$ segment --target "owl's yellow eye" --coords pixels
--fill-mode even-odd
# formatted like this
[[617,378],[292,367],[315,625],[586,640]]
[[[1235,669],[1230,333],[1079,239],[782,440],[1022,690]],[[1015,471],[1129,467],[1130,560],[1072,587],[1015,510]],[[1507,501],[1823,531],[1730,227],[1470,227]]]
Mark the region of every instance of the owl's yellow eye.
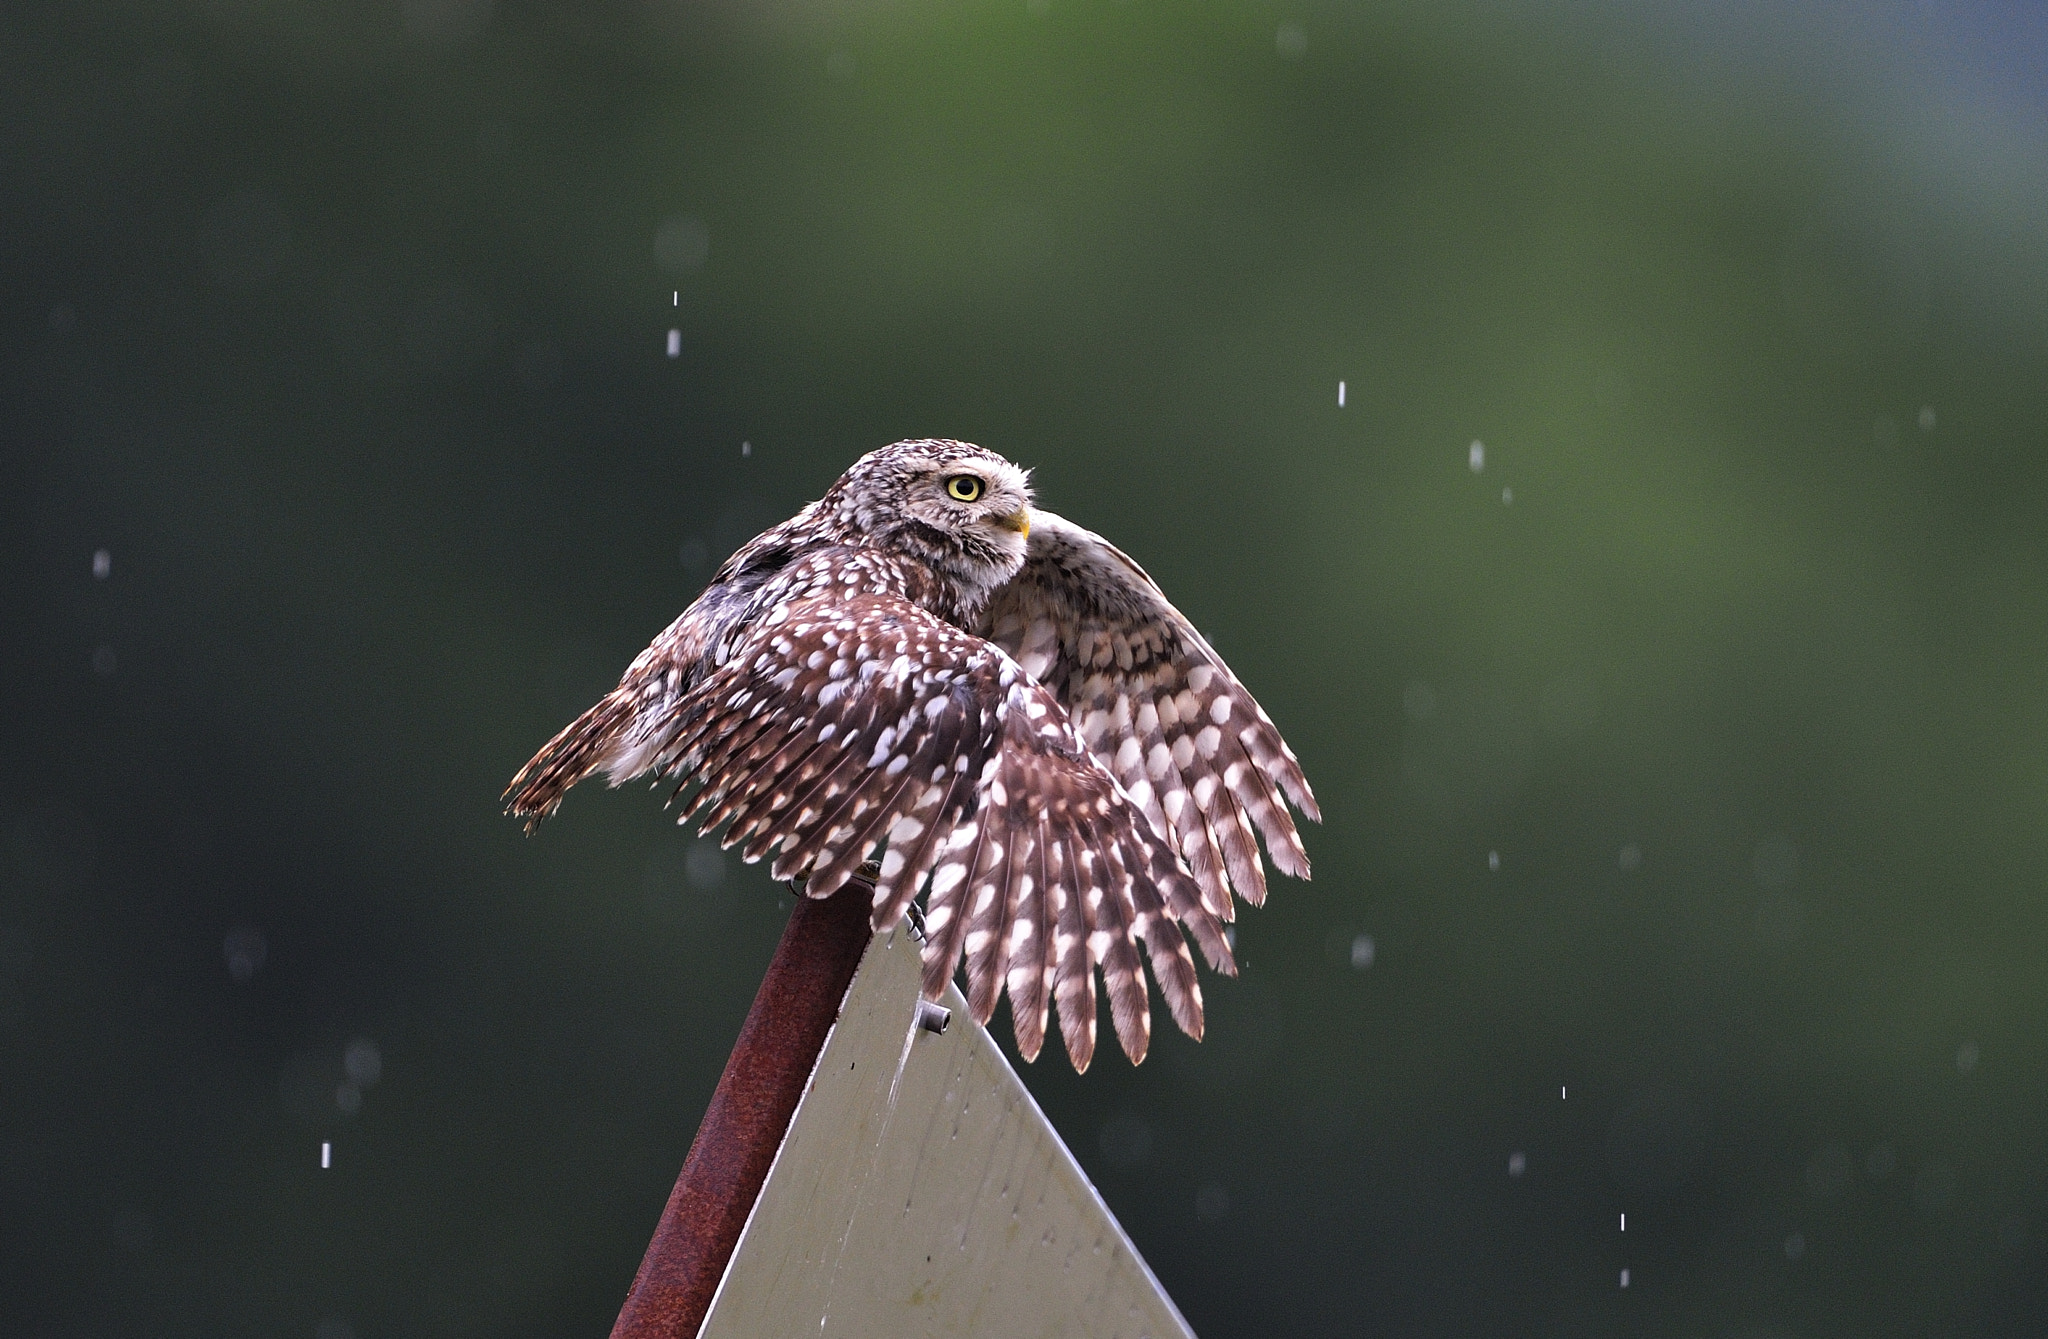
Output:
[[962,502],[973,502],[982,495],[984,485],[981,479],[970,475],[958,475],[945,480],[945,489],[949,497]]

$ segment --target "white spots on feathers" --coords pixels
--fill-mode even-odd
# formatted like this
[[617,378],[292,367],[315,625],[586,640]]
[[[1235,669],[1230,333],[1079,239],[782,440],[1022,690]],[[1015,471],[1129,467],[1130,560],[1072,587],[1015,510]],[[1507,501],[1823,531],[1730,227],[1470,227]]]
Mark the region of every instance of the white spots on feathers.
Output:
[[[1280,871],[1306,876],[1308,864],[1286,802],[1315,817],[1315,804],[1293,755],[1257,703],[1137,566],[1102,539],[1034,506],[1024,568],[1005,580],[968,569],[986,550],[930,551],[931,540],[885,532],[905,503],[884,467],[891,451],[952,450],[1021,474],[975,447],[914,442],[867,458],[829,496],[735,553],[700,599],[634,663],[620,689],[536,757],[522,812],[543,812],[581,775],[602,766],[617,780],[651,769],[677,783],[684,812],[754,862],[772,855],[777,878],[804,877],[811,896],[833,893],[867,860],[881,859],[874,916],[887,925],[920,890],[926,892],[925,994],[936,998],[964,957],[970,1008],[984,1023],[1007,990],[1021,1052],[1036,1057],[1054,1012],[1071,1060],[1085,1069],[1096,1045],[1097,972],[1122,1049],[1138,1060],[1151,1035],[1146,964],[1176,1022],[1195,1037],[1203,1031],[1201,993],[1187,936],[1219,971],[1235,971],[1224,930],[1238,896],[1258,903],[1266,890],[1259,845]],[[881,492],[852,492],[867,469]]]

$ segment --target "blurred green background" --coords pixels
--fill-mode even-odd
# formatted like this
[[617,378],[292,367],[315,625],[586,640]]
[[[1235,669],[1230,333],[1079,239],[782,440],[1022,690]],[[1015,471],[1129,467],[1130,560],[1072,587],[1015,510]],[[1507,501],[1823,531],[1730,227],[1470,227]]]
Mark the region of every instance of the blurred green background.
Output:
[[1243,979],[1210,984],[1211,1034],[1075,1078],[1054,1050],[1025,1076],[1193,1325],[1206,1335],[2036,1335],[2048,1333],[2048,468],[2048,21],[2019,4],[1370,4],[1067,0],[800,4],[93,0],[9,6],[0,18],[0,522],[6,711],[0,770],[0,1333],[38,1337],[592,1335],[607,1330],[787,913],[768,878],[675,831],[655,795],[581,790],[533,841],[497,811],[503,782],[695,594],[725,552],[818,493],[859,453],[905,435],[964,436],[1035,467],[1042,500],[1137,555],[1228,657],[1299,749],[1329,820],[1308,835],[1317,875],[1242,920]]

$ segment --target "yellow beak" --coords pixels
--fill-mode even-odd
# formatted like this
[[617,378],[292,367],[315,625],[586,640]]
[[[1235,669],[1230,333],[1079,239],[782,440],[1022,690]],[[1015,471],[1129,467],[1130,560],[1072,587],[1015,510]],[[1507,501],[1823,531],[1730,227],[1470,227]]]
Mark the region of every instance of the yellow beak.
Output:
[[1030,527],[1030,519],[1028,510],[1020,510],[1010,514],[992,518],[994,523],[1002,528],[1014,531],[1028,538]]

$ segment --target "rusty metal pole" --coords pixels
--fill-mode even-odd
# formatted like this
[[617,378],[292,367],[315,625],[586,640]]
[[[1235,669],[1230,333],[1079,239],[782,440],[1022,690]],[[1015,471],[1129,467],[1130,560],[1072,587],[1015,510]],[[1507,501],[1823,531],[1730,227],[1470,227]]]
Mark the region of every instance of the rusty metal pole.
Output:
[[827,900],[799,897],[613,1329],[611,1339],[694,1339],[788,1128],[871,935],[869,919],[873,885],[857,878]]

